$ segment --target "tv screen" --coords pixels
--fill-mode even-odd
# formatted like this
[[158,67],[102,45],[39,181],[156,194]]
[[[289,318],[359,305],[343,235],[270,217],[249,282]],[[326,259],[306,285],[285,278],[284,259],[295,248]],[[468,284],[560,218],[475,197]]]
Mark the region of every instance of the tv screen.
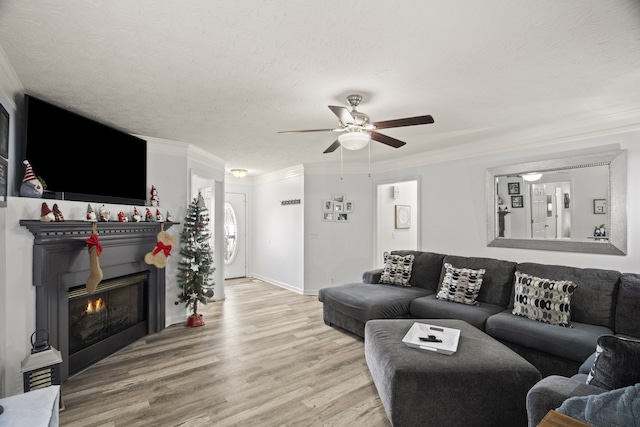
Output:
[[32,96],[26,95],[26,158],[32,166],[35,175],[42,178],[46,184],[45,197],[60,199],[104,203],[139,205],[145,205],[147,194],[146,176],[147,172],[147,158],[146,141],[137,137],[72,112]]

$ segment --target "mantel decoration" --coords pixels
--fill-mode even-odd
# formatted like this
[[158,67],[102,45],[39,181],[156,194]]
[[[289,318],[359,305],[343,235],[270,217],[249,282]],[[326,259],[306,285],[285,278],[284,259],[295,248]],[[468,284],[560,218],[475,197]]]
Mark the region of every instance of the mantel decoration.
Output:
[[211,236],[209,229],[209,214],[201,193],[193,199],[186,214],[184,227],[180,235],[181,248],[179,253],[182,257],[178,265],[177,281],[182,290],[178,295],[178,300],[174,304],[184,303],[193,310],[187,321],[187,326],[204,326],[204,319],[197,311],[199,303],[206,304],[214,294],[213,288],[214,284],[211,278],[212,273],[216,270],[213,266],[213,253],[209,243]]
[[86,290],[91,294],[96,290],[103,277],[103,272],[100,267],[98,258],[100,257],[102,251],[102,247],[99,241],[99,236],[97,230],[97,223],[93,221],[92,228],[92,235],[86,239],[88,246],[90,261],[90,274],[86,281]]
[[156,266],[158,268],[162,268],[166,267],[167,261],[173,246],[174,246],[178,243],[178,239],[164,230],[164,224],[161,224],[161,230],[157,236],[157,242],[153,251],[146,254],[144,258],[145,263]]

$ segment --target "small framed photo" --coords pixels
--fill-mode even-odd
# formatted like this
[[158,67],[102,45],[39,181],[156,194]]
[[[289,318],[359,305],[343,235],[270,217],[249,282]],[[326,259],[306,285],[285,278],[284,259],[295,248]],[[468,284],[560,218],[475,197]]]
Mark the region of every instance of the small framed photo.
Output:
[[408,205],[395,205],[395,229],[407,229],[411,227],[411,207]]
[[337,212],[344,212],[344,203],[342,203],[334,202],[334,211]]
[[349,214],[345,213],[337,213],[336,223],[337,222],[348,222],[349,220]]
[[323,203],[323,212],[333,212],[333,200],[324,200]]
[[354,205],[352,201],[345,201],[344,207],[344,211],[348,213],[350,213],[354,211]]
[[0,156],[8,160],[9,131],[9,114],[5,108],[0,103]]
[[508,183],[508,194],[511,195],[516,195],[520,194],[520,183],[516,182],[512,182],[514,183]]
[[333,212],[323,212],[323,221],[331,222],[335,221],[335,215],[337,215]]
[[8,171],[8,162],[0,157],[0,207],[7,207],[7,193]]
[[606,199],[594,199],[594,214],[606,214],[607,212],[607,203]]
[[336,203],[342,203],[345,201],[345,197],[343,193],[334,193],[332,196],[333,202]]
[[512,208],[523,208],[523,197],[522,195],[518,195],[516,196],[511,196],[511,202]]

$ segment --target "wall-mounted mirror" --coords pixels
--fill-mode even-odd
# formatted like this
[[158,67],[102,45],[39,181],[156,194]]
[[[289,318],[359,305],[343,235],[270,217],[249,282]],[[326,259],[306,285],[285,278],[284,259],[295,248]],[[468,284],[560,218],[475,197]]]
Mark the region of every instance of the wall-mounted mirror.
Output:
[[487,224],[488,246],[578,252],[625,255],[627,250],[627,150],[619,150],[573,157],[505,166],[488,169],[486,175]]

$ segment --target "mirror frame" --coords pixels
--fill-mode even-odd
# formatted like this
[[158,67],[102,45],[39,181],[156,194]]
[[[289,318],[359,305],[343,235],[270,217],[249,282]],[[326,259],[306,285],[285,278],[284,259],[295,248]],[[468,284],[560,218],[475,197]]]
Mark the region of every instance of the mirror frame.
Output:
[[[486,170],[486,180],[485,199],[487,203],[487,246],[498,247],[601,254],[626,255],[627,251],[627,150],[618,150],[566,158],[541,161],[491,168]],[[609,178],[608,189],[609,194],[607,218],[609,237],[609,243],[600,242],[511,238],[497,237],[496,210],[496,177],[501,176],[579,168],[599,165],[609,165]]]

